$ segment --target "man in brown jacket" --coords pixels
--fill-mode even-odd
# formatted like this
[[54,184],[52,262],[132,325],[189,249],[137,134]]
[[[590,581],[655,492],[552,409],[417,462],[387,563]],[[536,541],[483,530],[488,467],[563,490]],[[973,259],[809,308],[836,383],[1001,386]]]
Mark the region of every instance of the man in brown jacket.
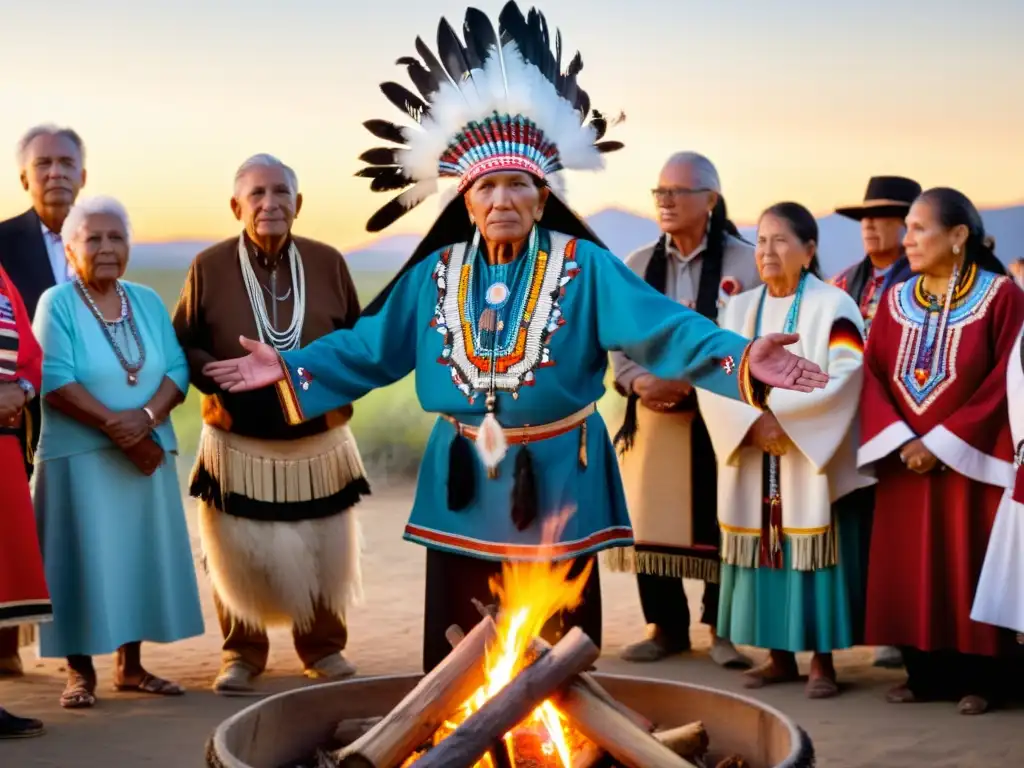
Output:
[[331,247],[290,233],[302,203],[295,172],[271,155],[257,155],[244,162],[236,174],[231,210],[244,227],[240,235],[206,249],[193,260],[174,317],[175,330],[189,360],[193,383],[203,394],[203,429],[189,492],[198,499],[200,534],[224,639],[221,670],[213,689],[227,695],[252,691],[252,680],[265,669],[269,647],[266,630],[270,626],[291,626],[296,650],[308,676],[334,678],[355,674],[355,668],[341,655],[347,641],[345,611],[360,592],[359,535],[353,506],[369,489],[360,455],[347,425],[351,407],[289,427],[272,389],[241,393],[226,393],[200,373],[207,362],[244,355],[239,336],[258,338],[283,351],[303,346],[337,329],[352,327],[361,312],[356,290],[342,255]]

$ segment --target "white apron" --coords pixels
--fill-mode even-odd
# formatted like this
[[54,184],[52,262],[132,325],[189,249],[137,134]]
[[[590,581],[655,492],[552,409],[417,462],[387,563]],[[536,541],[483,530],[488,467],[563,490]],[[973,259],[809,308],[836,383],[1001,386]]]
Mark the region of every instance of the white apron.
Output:
[[[1004,494],[996,516],[978,585],[971,615],[972,620],[1014,630],[1024,633],[1024,505],[1014,500],[1014,488],[1010,487]],[[1022,450],[1021,444],[1024,439],[1024,370],[1022,366],[1021,346],[1024,342],[1024,329],[1008,361],[1007,383],[1008,407],[1012,437],[1017,450],[1016,467],[1020,466]],[[1020,484],[1021,473],[1018,468],[1017,477]]]

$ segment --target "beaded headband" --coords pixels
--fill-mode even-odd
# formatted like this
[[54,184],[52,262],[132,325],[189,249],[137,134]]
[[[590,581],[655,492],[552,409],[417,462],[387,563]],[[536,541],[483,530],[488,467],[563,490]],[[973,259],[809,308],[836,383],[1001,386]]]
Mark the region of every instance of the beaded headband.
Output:
[[611,122],[599,111],[591,110],[589,96],[576,82],[584,63],[578,51],[563,71],[561,33],[556,29],[554,53],[551,49],[548,25],[542,13],[532,8],[525,18],[515,2],[508,2],[500,13],[498,34],[484,12],[469,7],[463,24],[464,44],[444,17],[439,21],[437,56],[418,37],[414,43],[419,57],[402,57],[396,62],[405,67],[422,98],[393,81],[381,84],[382,93],[417,125],[402,127],[386,120],[369,120],[363,125],[375,136],[401,146],[372,148],[359,157],[368,165],[356,174],[371,179],[371,191],[403,191],[382,207],[367,221],[367,231],[380,232],[438,190],[438,181],[443,178],[458,179],[453,194],[461,194],[483,174],[505,170],[524,171],[544,181],[558,193],[561,189],[560,175],[563,170],[597,170],[604,166],[602,154],[622,148],[621,141],[601,141],[608,127],[624,119],[624,114]]

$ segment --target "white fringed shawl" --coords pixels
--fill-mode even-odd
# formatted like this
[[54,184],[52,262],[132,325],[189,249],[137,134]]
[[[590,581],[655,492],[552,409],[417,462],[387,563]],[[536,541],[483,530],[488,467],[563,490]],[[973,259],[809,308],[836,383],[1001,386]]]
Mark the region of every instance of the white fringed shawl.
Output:
[[[857,304],[841,290],[808,275],[796,327],[801,339],[789,349],[821,366],[831,376],[826,388],[810,393],[773,389],[767,404],[793,444],[780,461],[780,483],[784,535],[790,538],[794,570],[815,570],[836,564],[836,552],[831,503],[852,491],[873,484],[875,479],[859,473],[856,467],[857,419],[863,376],[863,344],[850,324],[863,336],[863,323]],[[763,452],[742,444],[760,412],[751,406],[698,389],[699,400],[716,454],[718,465],[718,501],[723,563],[753,568],[758,565],[762,518],[763,487],[762,482]],[[764,286],[733,297],[720,320],[721,327],[754,337],[758,306]],[[760,333],[781,332],[794,297],[765,297]],[[846,333],[832,331],[835,321],[846,318]]]
[[[1006,490],[997,512],[976,592],[971,615],[972,620],[1010,629],[1024,634],[1024,502],[1024,474],[1017,463],[1015,484]],[[1008,359],[1007,376],[1008,413],[1017,462],[1021,461],[1024,450],[1024,345],[1024,328]]]

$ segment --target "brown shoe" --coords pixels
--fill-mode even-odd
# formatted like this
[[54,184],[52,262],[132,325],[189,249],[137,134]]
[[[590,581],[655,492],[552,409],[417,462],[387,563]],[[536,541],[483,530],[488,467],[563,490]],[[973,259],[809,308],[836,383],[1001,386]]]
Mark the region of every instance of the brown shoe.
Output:
[[923,701],[905,683],[892,688],[887,692],[886,697],[887,702],[896,704],[917,703]]
[[646,639],[625,647],[620,654],[620,658],[628,662],[645,663],[658,661],[673,655],[679,654],[690,650],[690,645],[688,637],[686,643],[670,643],[661,629],[655,625],[649,625]]
[[967,695],[960,700],[957,707],[958,712],[962,715],[980,715],[986,713],[990,707],[989,701],[982,696],[974,695]]

